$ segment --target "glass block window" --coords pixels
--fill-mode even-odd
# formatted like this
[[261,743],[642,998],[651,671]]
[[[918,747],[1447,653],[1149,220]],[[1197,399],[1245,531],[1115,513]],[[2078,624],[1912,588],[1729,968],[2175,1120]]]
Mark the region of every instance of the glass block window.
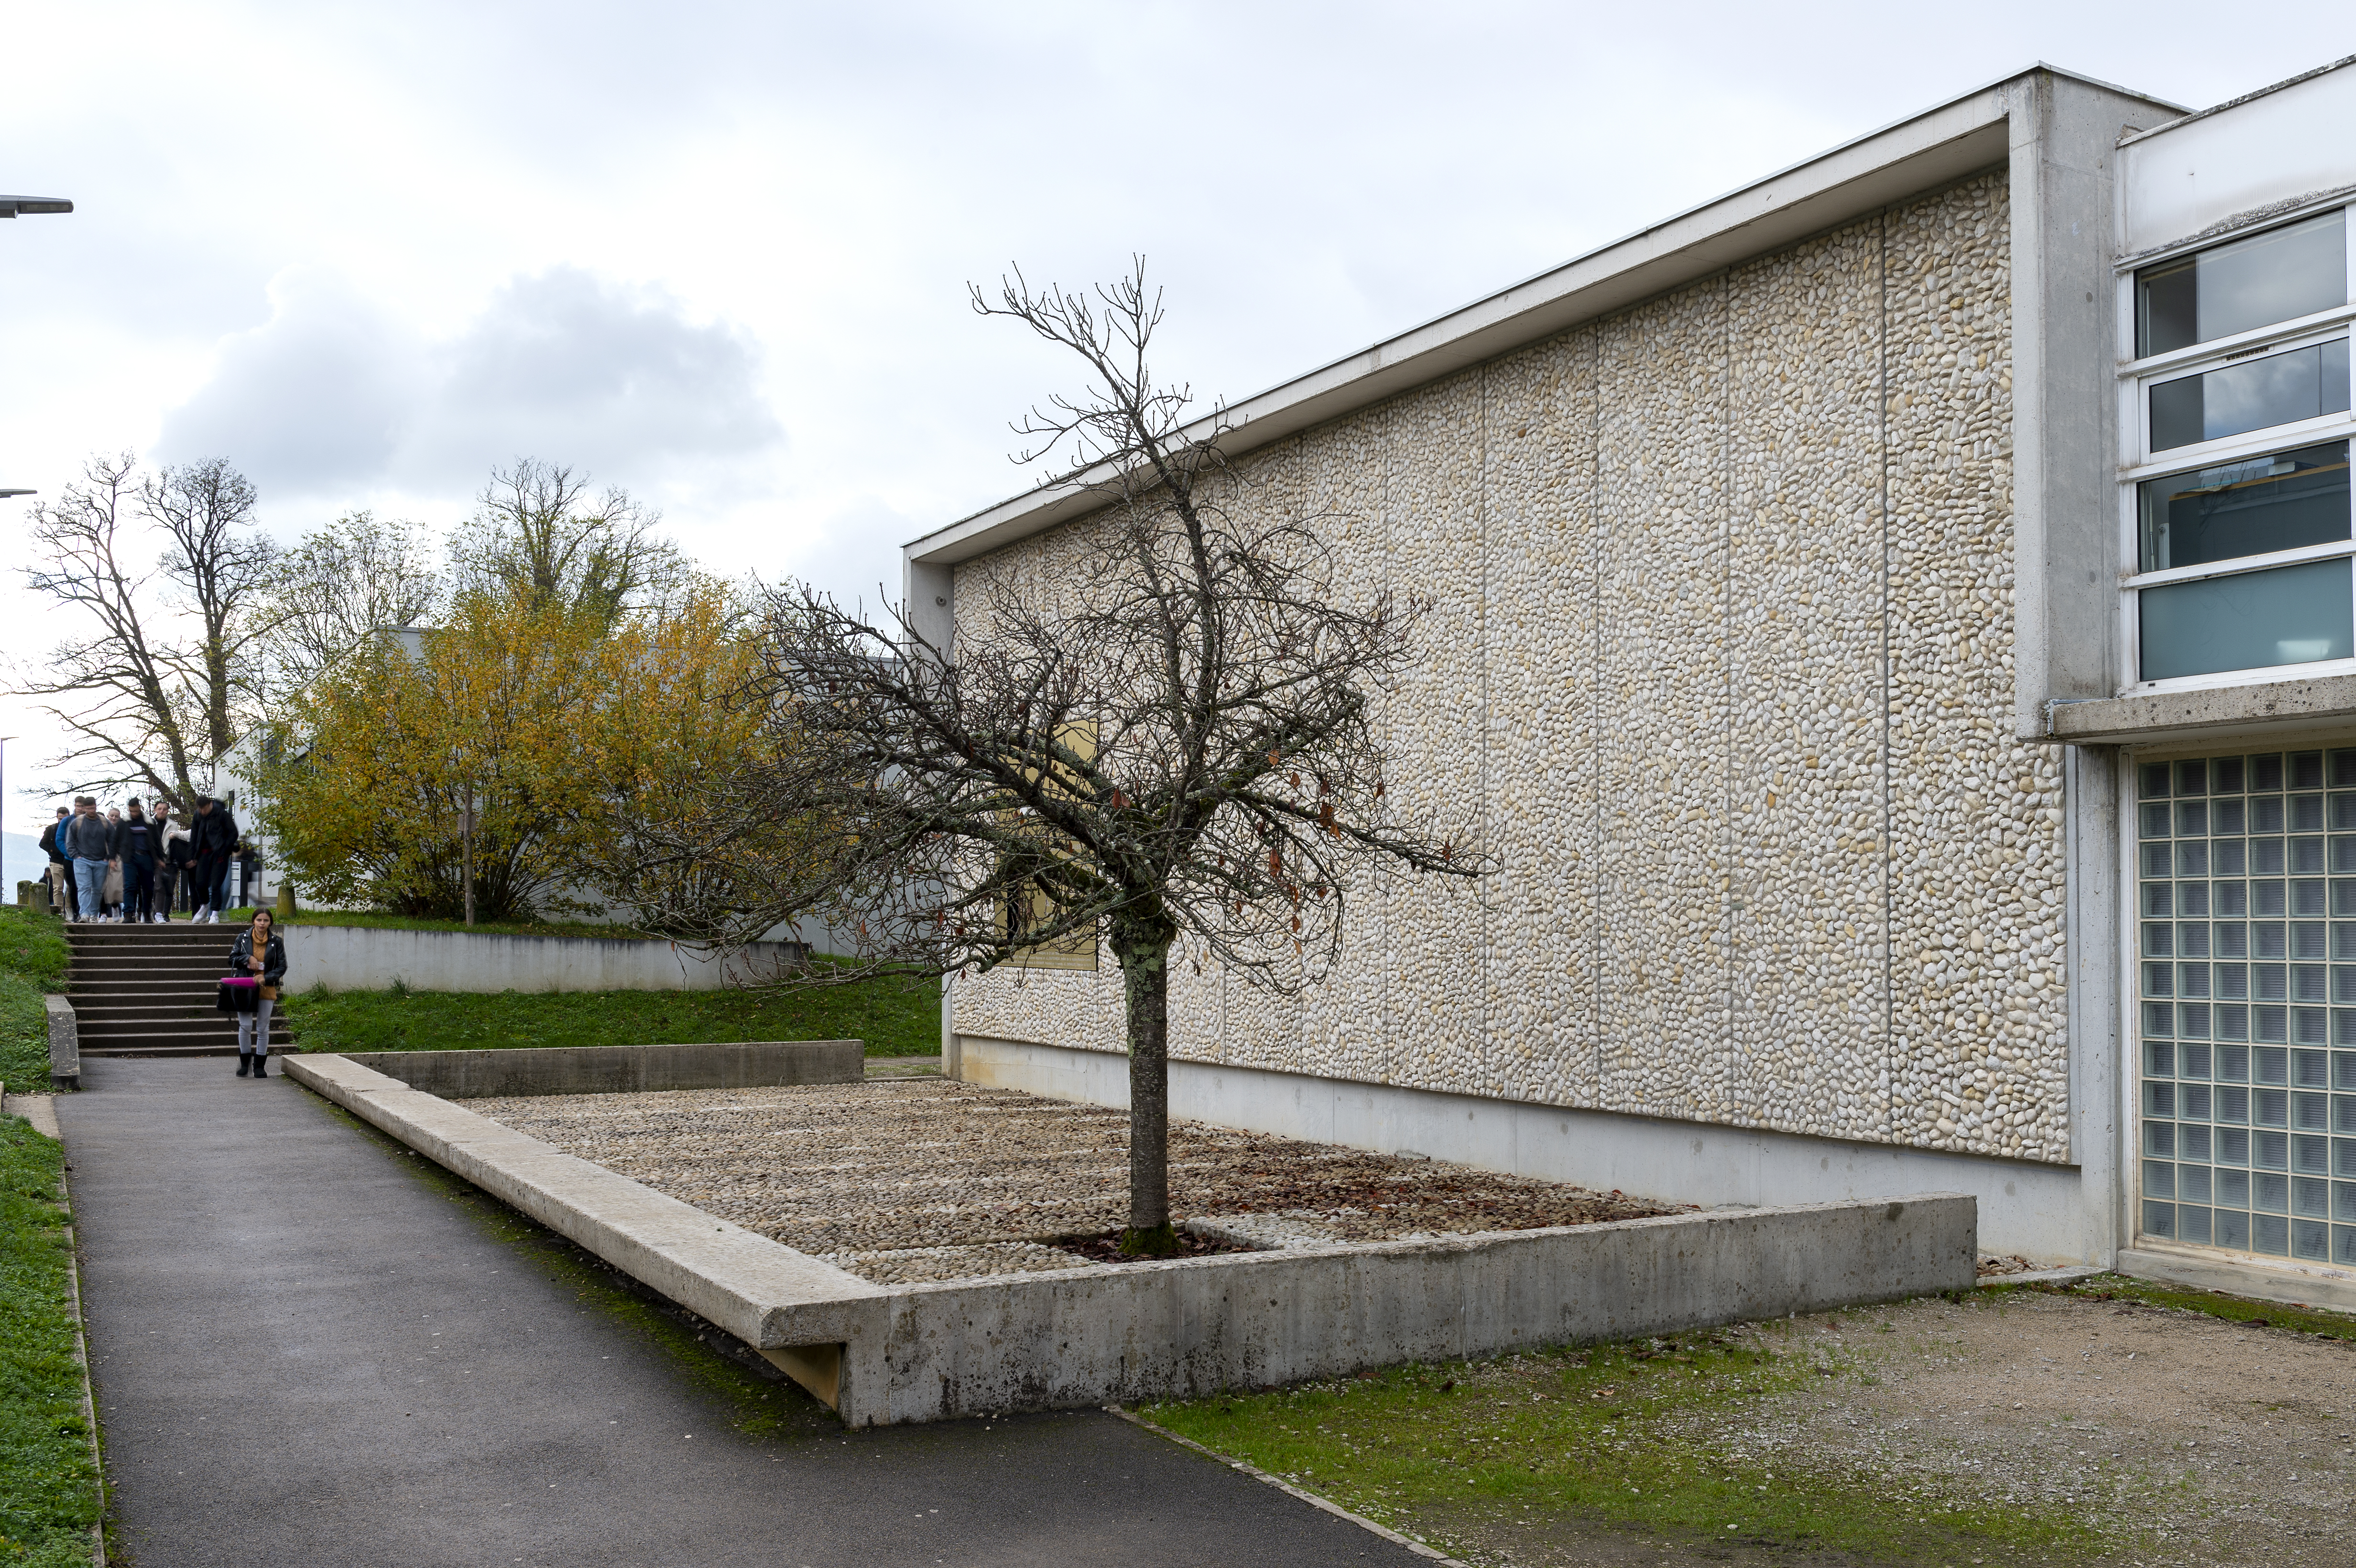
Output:
[[2136,767],[2136,964],[2138,1003],[2137,1230],[2146,1237],[2266,1256],[2356,1266],[2356,747],[2141,763]]

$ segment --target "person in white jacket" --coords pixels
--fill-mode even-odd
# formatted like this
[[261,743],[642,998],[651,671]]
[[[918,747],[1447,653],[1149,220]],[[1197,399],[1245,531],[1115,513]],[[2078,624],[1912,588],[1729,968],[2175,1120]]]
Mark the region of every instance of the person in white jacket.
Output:
[[178,884],[186,878],[193,886],[193,842],[187,820],[187,811],[173,813],[162,835],[162,852],[159,857],[156,874],[158,886],[152,923],[168,924]]

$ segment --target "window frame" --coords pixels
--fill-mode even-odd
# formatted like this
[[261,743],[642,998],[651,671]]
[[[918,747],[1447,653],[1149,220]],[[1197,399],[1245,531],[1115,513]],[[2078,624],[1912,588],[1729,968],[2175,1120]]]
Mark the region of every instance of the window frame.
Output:
[[2356,657],[2261,667],[2154,680],[2141,678],[2139,592],[2147,588],[2241,575],[2331,559],[2351,559],[2351,595],[2356,597],[2356,518],[2347,540],[2150,572],[2140,571],[2141,524],[2138,486],[2145,480],[2344,439],[2356,455],[2356,396],[2351,410],[2154,453],[2149,446],[2149,388],[2152,384],[2340,338],[2350,339],[2356,357],[2356,206],[2344,194],[2284,213],[2244,232],[2169,247],[2115,264],[2118,340],[2130,355],[2136,339],[2136,274],[2153,266],[2343,209],[2348,229],[2346,303],[2335,308],[2141,358],[2123,358],[2117,363],[2119,609],[2118,625],[2122,695],[2214,688],[2282,679],[2356,673]]

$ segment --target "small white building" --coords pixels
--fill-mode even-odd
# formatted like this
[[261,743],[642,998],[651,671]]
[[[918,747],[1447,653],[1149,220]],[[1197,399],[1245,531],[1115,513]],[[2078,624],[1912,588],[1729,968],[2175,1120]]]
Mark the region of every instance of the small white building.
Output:
[[[1983,1247],[2356,1307],[2356,585],[2351,585],[2349,203],[2356,200],[2356,61],[2199,113],[2040,66],[1847,144],[1235,406],[1236,458],[1344,524],[1337,543],[1359,579],[1438,593],[1440,626],[1388,718],[1427,795],[1473,789],[1504,867],[1474,893],[1408,880],[1360,904],[1342,975],[1296,1001],[1188,975],[1173,997],[1173,1107],[1178,1114],[1701,1202],[1785,1202],[1961,1189],[1979,1196]],[[1119,977],[1109,965],[963,980],[945,1003],[946,1053],[965,1078],[1118,1104],[1125,1091]],[[950,638],[978,581],[1068,563],[1090,501],[1032,492],[906,546],[908,601]]]

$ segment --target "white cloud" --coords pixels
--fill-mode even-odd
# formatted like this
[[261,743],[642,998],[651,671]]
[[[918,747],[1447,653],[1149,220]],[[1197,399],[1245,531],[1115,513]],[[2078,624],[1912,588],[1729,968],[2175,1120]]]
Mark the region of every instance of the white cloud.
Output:
[[689,321],[678,301],[660,290],[621,288],[576,267],[560,267],[501,285],[466,330],[448,341],[430,342],[336,274],[316,268],[294,269],[273,283],[271,320],[223,341],[213,377],[165,419],[155,453],[166,463],[228,455],[274,501],[324,499],[391,490],[424,497],[469,494],[493,467],[530,454],[659,487],[677,475],[701,478],[769,453],[784,434],[759,382],[757,346],[739,328]]
[[223,340],[213,376],[186,403],[166,414],[155,450],[158,460],[173,464],[226,455],[269,494],[316,495],[380,480],[388,475],[404,434],[434,388],[423,346],[413,334],[331,272],[300,267],[278,277],[269,290],[273,312],[268,323]]
[[651,485],[680,473],[764,456],[785,435],[759,381],[757,347],[750,336],[729,325],[689,323],[677,301],[660,291],[624,289],[602,283],[582,269],[563,267],[504,285],[466,335],[434,353],[439,377],[395,463],[396,477],[420,490],[477,481],[492,465],[525,454],[584,464]]

